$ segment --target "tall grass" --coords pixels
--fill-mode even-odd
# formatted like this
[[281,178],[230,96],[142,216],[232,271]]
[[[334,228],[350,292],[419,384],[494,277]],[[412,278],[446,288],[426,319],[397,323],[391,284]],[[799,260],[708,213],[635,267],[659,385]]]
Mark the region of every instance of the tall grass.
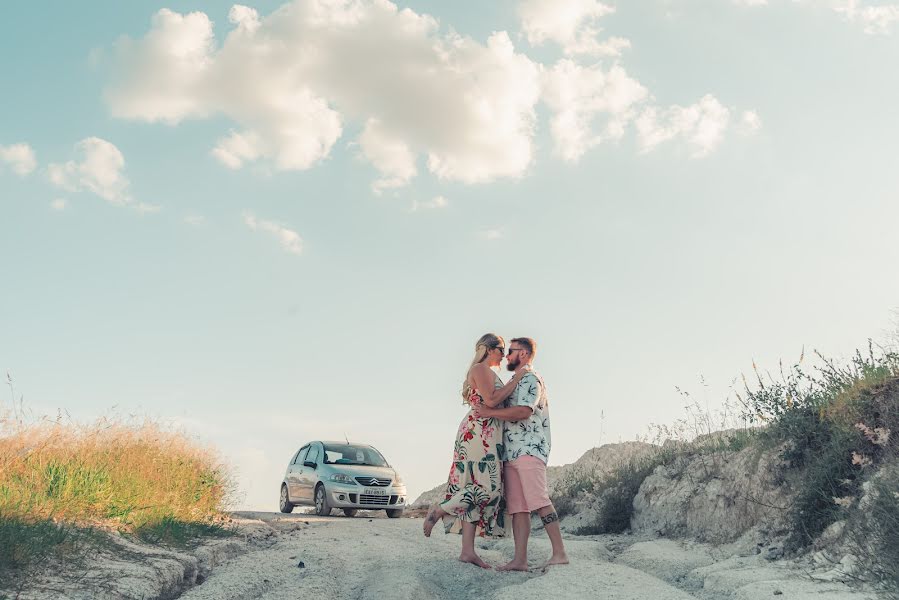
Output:
[[899,432],[899,354],[875,349],[870,343],[866,354],[858,352],[843,366],[818,355],[819,365],[807,371],[801,361],[776,378],[757,376],[757,387],[747,389],[745,401],[747,419],[766,425],[761,439],[783,448],[782,457],[789,475],[794,478],[797,495],[790,512],[792,526],[789,544],[794,550],[806,547],[831,524],[841,518],[841,508],[859,495],[863,483],[896,447],[897,436],[891,436],[891,432]]
[[17,420],[0,421],[0,571],[18,570],[45,559],[50,554],[83,547],[91,529],[115,529],[156,543],[185,544],[200,535],[222,533],[222,513],[228,501],[232,488],[228,473],[212,450],[200,447],[182,434],[168,431],[151,422],[135,425],[104,420],[85,426],[44,421],[26,425]]
[[870,341],[866,354],[859,351],[844,365],[817,355],[818,366],[807,370],[800,361],[777,378],[757,376],[757,385],[747,389],[745,400],[746,416],[757,423],[765,424],[762,440],[773,446],[780,447],[787,477],[791,478],[797,494],[789,511],[791,531],[787,546],[794,550],[805,549],[829,526],[839,520],[847,520],[863,571],[895,597],[899,597],[899,500],[897,493],[899,478],[895,468],[899,454],[899,353],[876,347]]

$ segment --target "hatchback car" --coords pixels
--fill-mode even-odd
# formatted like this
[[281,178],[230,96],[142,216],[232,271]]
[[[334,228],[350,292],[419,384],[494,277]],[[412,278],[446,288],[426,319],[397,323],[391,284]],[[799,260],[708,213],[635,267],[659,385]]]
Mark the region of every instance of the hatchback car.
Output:
[[351,517],[360,509],[369,510],[385,509],[389,518],[401,517],[407,501],[405,484],[397,472],[387,462],[381,453],[370,445],[342,442],[313,441],[301,447],[291,459],[280,487],[280,512],[290,513],[296,505],[310,505],[315,507],[315,513],[322,516],[329,515],[334,508],[342,509],[345,515]]

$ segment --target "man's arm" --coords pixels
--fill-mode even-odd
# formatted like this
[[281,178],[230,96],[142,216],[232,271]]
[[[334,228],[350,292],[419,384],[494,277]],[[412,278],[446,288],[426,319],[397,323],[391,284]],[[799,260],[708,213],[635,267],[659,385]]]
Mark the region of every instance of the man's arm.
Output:
[[529,418],[533,413],[532,407],[526,406],[515,406],[507,408],[491,408],[483,406],[477,410],[479,416],[485,418],[496,418],[505,421],[519,421]]

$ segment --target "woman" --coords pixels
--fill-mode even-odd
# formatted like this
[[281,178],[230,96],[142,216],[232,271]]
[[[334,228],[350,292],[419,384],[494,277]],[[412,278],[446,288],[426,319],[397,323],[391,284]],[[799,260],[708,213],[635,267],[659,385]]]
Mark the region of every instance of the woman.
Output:
[[474,542],[475,535],[502,535],[504,526],[504,507],[502,483],[502,449],[503,431],[502,424],[494,418],[478,418],[476,411],[478,406],[496,407],[509,397],[527,369],[519,369],[510,381],[504,385],[495,371],[504,356],[505,346],[503,338],[489,332],[481,337],[476,344],[475,355],[465,379],[462,392],[463,400],[470,408],[459,426],[444,501],[431,508],[423,523],[424,535],[428,538],[437,521],[443,519],[446,532],[457,531],[456,524],[461,522],[462,548],[459,560],[485,568],[491,568],[475,553]]

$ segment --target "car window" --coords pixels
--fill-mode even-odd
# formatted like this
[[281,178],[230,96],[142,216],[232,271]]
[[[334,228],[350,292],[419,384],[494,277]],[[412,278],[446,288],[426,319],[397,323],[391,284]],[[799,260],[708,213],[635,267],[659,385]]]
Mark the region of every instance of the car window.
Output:
[[320,450],[319,452],[318,444],[314,444],[310,446],[310,450],[306,459],[308,461],[314,462],[314,463],[318,464],[320,455]]
[[353,444],[324,444],[325,453],[324,462],[328,464],[347,464],[377,466],[387,466],[387,462],[381,454],[372,447]]
[[304,446],[298,451],[293,460],[291,464],[301,464],[304,462],[306,454],[310,446]]

